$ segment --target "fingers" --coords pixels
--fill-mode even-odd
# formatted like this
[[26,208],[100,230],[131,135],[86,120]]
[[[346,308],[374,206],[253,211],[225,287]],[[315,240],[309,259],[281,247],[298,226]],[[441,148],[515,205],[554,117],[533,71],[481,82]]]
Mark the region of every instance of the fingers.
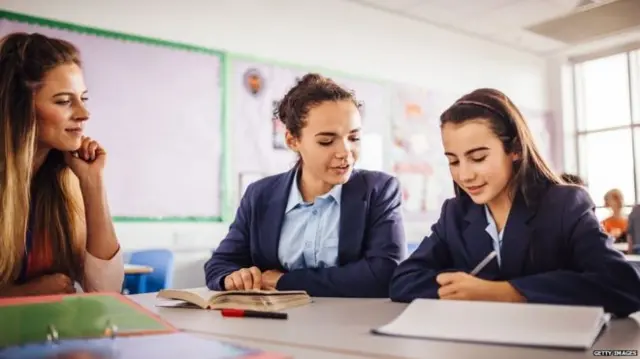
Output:
[[96,152],[99,147],[98,143],[95,141],[91,141],[88,146],[87,148],[88,154],[88,160],[91,161],[95,160],[96,156],[97,156]]
[[455,284],[450,284],[442,286],[438,289],[438,296],[442,299],[446,299],[456,294],[458,290],[458,286]]
[[80,148],[76,152],[80,158],[86,161],[92,161],[96,159],[96,157],[102,154],[105,154],[105,151],[101,147],[98,142],[94,140],[89,137],[83,137],[82,142]]
[[440,299],[445,300],[473,300],[469,296],[462,292],[455,292],[440,298]]
[[243,268],[230,274],[225,277],[224,282],[224,286],[225,290],[242,290],[261,289],[262,283],[262,274],[259,268],[254,266],[250,268]]
[[76,293],[76,291],[73,280],[69,277],[65,275],[60,275],[62,276],[58,279],[63,293],[69,294]]
[[237,271],[232,273],[225,278],[225,280],[229,279],[229,284],[230,285],[226,286],[227,290],[242,290],[244,289],[244,285],[240,274],[239,271]]
[[236,290],[236,288],[234,282],[232,278],[232,274],[227,275],[224,280],[224,290],[230,291],[231,290]]
[[83,137],[82,140],[80,147],[77,151],[78,157],[86,161],[88,161],[89,160],[88,147],[91,141],[91,137]]
[[51,275],[52,287],[51,287],[55,293],[66,294],[71,294],[76,293],[76,289],[75,289],[73,280],[65,274],[58,273]]
[[244,268],[239,271],[240,272],[240,276],[242,280],[243,284],[243,289],[245,290],[252,289],[253,287],[253,277],[251,272],[248,268]]
[[[249,269],[250,274],[251,273],[253,281],[253,284],[252,289],[259,290],[261,289],[262,285],[262,274],[260,270],[260,269],[255,266],[254,266],[250,268]],[[247,289],[251,289],[252,288],[245,288]]]
[[442,273],[438,275],[437,274],[436,281],[440,286],[445,286],[453,282],[454,282],[457,277],[457,273],[453,272],[455,273],[447,272],[449,273]]
[[73,280],[72,282],[71,278],[64,274],[58,273],[52,275],[54,280],[60,285],[62,286],[66,286],[73,285]]

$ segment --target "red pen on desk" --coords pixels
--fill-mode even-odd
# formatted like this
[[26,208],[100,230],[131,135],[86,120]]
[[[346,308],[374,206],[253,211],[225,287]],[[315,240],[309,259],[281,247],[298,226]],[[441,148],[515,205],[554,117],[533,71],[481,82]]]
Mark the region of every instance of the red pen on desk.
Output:
[[288,313],[272,312],[258,311],[252,310],[230,309],[222,309],[221,313],[223,317],[248,317],[255,318],[278,319],[288,319]]

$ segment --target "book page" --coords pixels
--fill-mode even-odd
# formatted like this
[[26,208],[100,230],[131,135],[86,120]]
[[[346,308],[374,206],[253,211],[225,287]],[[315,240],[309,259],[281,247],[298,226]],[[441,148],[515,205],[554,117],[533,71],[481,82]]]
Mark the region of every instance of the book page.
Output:
[[175,303],[164,303],[168,300],[178,300],[190,302],[203,308],[207,307],[209,301],[217,294],[222,292],[211,291],[206,287],[197,287],[199,288],[183,289],[168,289],[162,290],[158,293],[157,298],[161,299],[160,306],[167,306],[178,305]]

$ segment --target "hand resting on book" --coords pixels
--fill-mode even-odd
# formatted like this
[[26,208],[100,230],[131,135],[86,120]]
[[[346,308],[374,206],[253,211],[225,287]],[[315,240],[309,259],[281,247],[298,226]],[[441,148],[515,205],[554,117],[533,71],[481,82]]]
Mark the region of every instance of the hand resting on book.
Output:
[[232,273],[226,276],[224,280],[224,286],[225,290],[248,290],[252,289],[259,290],[274,290],[280,277],[284,274],[275,270],[269,270],[262,272],[255,266],[248,268],[243,268]]

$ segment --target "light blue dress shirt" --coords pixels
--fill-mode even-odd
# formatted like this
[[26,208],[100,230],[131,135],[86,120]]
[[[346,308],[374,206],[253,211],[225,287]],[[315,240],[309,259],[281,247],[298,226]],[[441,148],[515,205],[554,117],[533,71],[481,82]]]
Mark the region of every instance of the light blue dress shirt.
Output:
[[340,211],[342,185],[335,185],[331,191],[321,196],[316,197],[315,201],[311,203],[305,203],[297,185],[299,171],[294,177],[289,196],[281,232],[278,253],[279,260],[285,269],[290,270],[313,268],[323,268],[336,266],[338,258]]
[[485,230],[493,239],[493,247],[497,254],[496,259],[499,266],[501,265],[501,258],[500,251],[502,243],[504,230],[506,226],[499,232],[498,232],[496,223],[490,212],[488,206],[484,205],[486,217],[488,224]]

